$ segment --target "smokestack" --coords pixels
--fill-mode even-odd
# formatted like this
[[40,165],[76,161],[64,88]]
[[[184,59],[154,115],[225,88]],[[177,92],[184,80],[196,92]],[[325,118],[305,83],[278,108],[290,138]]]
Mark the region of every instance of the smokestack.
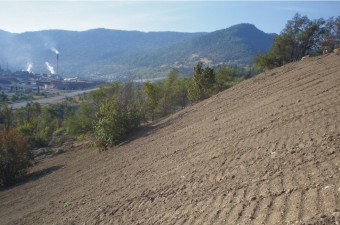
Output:
[[58,74],[58,65],[59,61],[58,63],[59,59],[59,52],[56,48],[52,47],[51,50],[52,51],[56,54],[57,59],[57,63],[56,74]]

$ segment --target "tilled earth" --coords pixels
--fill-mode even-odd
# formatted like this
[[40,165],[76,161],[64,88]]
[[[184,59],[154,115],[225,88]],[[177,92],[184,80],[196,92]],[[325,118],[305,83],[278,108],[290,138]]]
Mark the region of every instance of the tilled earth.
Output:
[[328,55],[310,58],[269,71],[241,83],[198,104],[189,107],[164,120],[142,128],[131,136],[127,142],[104,152],[99,152],[83,143],[75,143],[70,146],[65,146],[64,153],[41,160],[31,171],[31,180],[11,188],[0,191],[0,224],[146,224],[279,224],[340,224],[340,194],[340,126],[340,56],[333,53]]

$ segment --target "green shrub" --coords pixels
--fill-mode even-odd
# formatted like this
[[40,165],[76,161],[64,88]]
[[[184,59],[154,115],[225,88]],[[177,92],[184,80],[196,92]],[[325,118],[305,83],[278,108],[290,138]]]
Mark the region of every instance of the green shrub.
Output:
[[139,126],[141,122],[145,120],[143,110],[142,102],[140,97],[140,93],[134,83],[128,82],[120,86],[116,86],[116,88],[113,95],[101,100],[99,103],[99,108],[97,112],[93,127],[96,138],[96,144],[100,149],[104,150],[108,147],[119,143],[123,141],[127,134]]
[[6,186],[15,183],[16,179],[21,175],[25,174],[26,170],[30,166],[31,153],[28,140],[21,134],[12,128],[11,130],[5,131],[0,132],[0,183]]
[[99,148],[105,149],[109,146],[117,143],[121,141],[123,137],[128,131],[129,126],[128,125],[127,116],[119,106],[113,101],[107,101],[103,102],[100,106],[97,116],[98,119],[94,127],[97,138],[97,144]]
[[194,68],[194,73],[192,77],[192,82],[188,90],[188,96],[189,100],[193,102],[197,102],[202,100],[211,96],[215,93],[214,86],[216,83],[216,79],[214,69],[213,69],[209,67],[203,68],[203,64],[202,63],[198,63]]
[[104,150],[109,146],[115,145],[124,140],[125,136],[134,129],[140,125],[143,118],[140,112],[134,105],[128,106],[123,106],[119,105],[116,101],[112,100],[107,100],[100,105],[99,111],[97,115],[97,119],[94,125],[94,130],[96,135],[97,141],[97,146],[103,150]]
[[74,135],[75,136],[85,134],[93,130],[92,125],[93,119],[90,117],[95,117],[95,113],[93,107],[84,105],[81,105],[79,109],[75,113],[71,114],[66,118],[64,119],[63,124],[68,134]]

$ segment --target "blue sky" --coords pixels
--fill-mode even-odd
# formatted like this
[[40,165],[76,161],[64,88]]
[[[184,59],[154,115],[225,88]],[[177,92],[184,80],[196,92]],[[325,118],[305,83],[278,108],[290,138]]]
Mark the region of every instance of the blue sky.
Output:
[[279,33],[284,27],[287,21],[292,18],[295,13],[308,16],[309,19],[326,18],[333,16],[340,16],[340,2],[336,1],[325,2],[309,1],[290,2],[284,1],[184,1],[6,1],[0,0],[0,29],[16,33],[48,29],[54,29],[75,30],[79,31],[97,28],[119,29],[124,30],[155,31],[208,32],[229,27],[236,24],[243,23],[252,23],[260,29],[268,33]]

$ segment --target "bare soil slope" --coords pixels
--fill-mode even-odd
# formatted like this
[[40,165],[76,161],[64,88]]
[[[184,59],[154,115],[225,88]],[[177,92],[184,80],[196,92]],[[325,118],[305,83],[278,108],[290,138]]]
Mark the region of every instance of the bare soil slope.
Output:
[[198,104],[187,108],[160,122],[141,129],[130,141],[102,153],[80,144],[74,144],[64,153],[42,161],[32,169],[33,177],[30,181],[0,192],[0,224],[177,224],[302,224],[302,221],[318,224],[335,224],[339,222],[340,196],[340,126],[340,55],[330,54],[286,65],[255,77]]

